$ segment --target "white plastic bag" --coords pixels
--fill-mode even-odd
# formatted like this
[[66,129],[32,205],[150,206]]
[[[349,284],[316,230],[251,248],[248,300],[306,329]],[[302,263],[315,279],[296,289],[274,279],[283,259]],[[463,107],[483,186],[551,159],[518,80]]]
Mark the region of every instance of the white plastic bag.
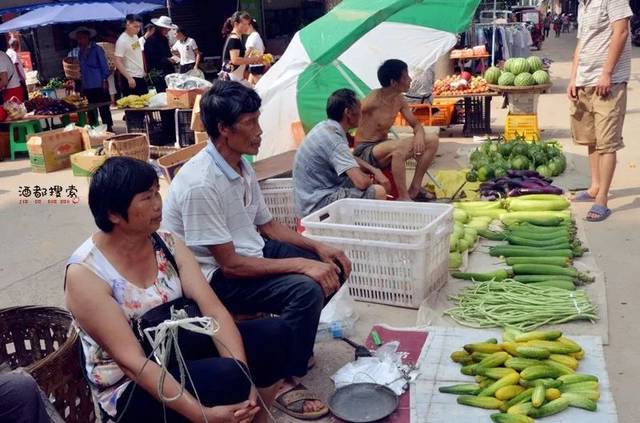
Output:
[[167,98],[166,93],[159,93],[150,98],[148,104],[150,108],[159,108],[167,106]]
[[188,73],[184,74],[174,73],[166,76],[165,81],[169,89],[185,90],[198,89],[203,89],[205,90],[211,88],[212,84],[208,81],[204,79],[192,76]]
[[321,312],[320,320],[316,342],[333,338],[348,337],[353,333],[354,326],[359,317],[355,309],[355,303],[349,292],[348,287],[343,285]]

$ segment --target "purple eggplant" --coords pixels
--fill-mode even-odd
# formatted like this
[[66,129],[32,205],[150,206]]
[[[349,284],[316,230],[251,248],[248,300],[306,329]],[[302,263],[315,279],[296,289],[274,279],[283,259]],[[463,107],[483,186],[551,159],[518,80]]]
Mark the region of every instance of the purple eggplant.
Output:
[[507,171],[507,175],[510,177],[531,177],[542,178],[542,175],[535,171],[527,170],[517,170],[511,169]]
[[507,195],[511,197],[524,195],[535,194],[554,194],[559,195],[563,194],[563,190],[561,188],[551,185],[545,187],[533,188],[518,188],[511,190]]

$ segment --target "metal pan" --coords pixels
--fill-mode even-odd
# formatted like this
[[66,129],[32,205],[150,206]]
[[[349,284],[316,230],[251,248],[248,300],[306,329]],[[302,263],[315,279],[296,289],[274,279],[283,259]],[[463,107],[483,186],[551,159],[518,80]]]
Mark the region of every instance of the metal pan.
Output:
[[344,421],[354,423],[367,423],[379,421],[387,417],[393,413],[398,406],[399,400],[397,395],[389,388],[382,385],[371,383],[355,383],[338,389],[329,397],[329,407],[334,416]]

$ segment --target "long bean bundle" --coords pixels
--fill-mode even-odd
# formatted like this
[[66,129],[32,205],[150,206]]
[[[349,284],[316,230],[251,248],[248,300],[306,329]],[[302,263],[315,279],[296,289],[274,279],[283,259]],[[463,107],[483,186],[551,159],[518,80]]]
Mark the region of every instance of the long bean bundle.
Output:
[[534,287],[511,280],[478,282],[462,291],[459,295],[450,297],[457,305],[444,312],[461,325],[477,328],[502,327],[513,327],[522,331],[530,331],[546,324],[557,324],[577,320],[589,320],[593,322],[598,319],[598,309],[591,301],[584,290],[570,291],[552,287],[543,288],[539,287]]

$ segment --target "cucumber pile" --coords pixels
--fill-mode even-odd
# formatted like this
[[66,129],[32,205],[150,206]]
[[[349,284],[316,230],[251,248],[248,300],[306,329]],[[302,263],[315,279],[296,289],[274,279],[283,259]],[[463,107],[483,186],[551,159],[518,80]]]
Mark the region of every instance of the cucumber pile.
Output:
[[541,418],[560,413],[568,408],[573,407],[595,412],[600,395],[598,378],[593,375],[577,373],[580,362],[586,354],[579,344],[562,335],[561,331],[544,331],[522,332],[512,329],[506,329],[503,334],[503,343],[498,343],[496,339],[465,345],[463,349],[452,353],[450,357],[453,361],[462,365],[461,373],[475,378],[475,383],[469,383],[440,387],[439,392],[458,395],[457,402],[462,405],[501,411],[490,416],[495,423],[533,423],[535,418]]

